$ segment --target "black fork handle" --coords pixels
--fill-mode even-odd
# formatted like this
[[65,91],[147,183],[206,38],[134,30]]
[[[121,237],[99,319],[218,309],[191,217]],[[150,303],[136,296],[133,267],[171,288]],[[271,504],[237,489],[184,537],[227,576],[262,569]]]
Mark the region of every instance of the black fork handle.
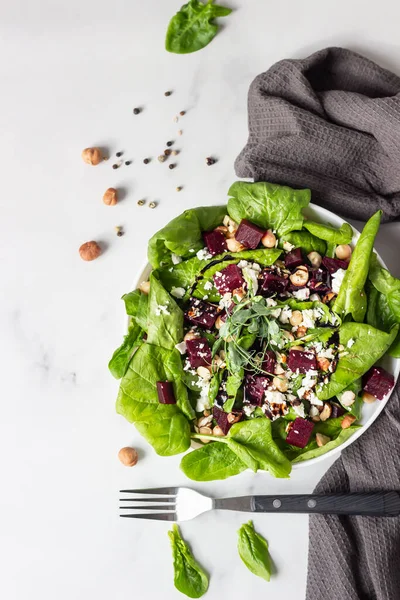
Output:
[[395,491],[381,491],[379,492],[319,494],[301,495],[262,495],[233,498],[226,498],[216,501],[215,508],[219,508],[231,510],[243,510],[258,513],[299,513],[345,515],[378,516],[398,516],[400,512],[400,493]]

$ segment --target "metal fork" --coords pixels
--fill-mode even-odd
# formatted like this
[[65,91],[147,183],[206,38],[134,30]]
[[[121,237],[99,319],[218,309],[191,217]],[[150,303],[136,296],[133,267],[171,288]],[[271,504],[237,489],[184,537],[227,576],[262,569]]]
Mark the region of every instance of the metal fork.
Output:
[[165,487],[163,488],[120,490],[121,493],[131,494],[135,496],[120,499],[121,502],[126,502],[131,504],[120,506],[121,511],[130,510],[135,512],[121,514],[120,517],[172,521],[183,521],[192,519],[205,512],[216,509],[258,513],[298,513],[321,514],[374,516],[398,516],[400,512],[400,493],[393,491],[388,491],[357,493],[340,493],[325,495],[320,494],[298,495],[268,495],[246,496],[216,499],[211,498],[185,487]]

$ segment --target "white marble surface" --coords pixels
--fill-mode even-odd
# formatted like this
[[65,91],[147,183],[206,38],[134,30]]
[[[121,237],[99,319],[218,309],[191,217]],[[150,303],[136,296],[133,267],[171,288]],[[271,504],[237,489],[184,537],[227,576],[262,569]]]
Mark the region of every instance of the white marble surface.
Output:
[[[1,464],[0,527],[1,596],[8,600],[68,600],[130,598],[172,600],[181,596],[174,588],[166,524],[118,519],[118,490],[122,488],[185,483],[177,458],[159,459],[128,423],[114,413],[117,384],[107,372],[107,360],[122,335],[123,307],[118,298],[128,289],[145,259],[145,242],[154,231],[186,207],[224,201],[228,186],[234,178],[233,161],[246,140],[246,92],[253,77],[282,57],[300,57],[328,44],[348,45],[400,72],[399,9],[395,1],[338,0],[332,5],[311,0],[307,3],[228,0],[227,4],[237,9],[225,22],[224,30],[205,51],[186,56],[170,55],[163,50],[164,30],[179,1],[70,0],[66,2],[15,0],[1,5],[0,29],[1,232],[1,385],[0,448]],[[258,597],[304,599],[308,537],[306,516],[257,516],[255,525],[268,538],[277,573],[269,585],[248,573],[236,554],[236,531],[247,515],[213,514],[183,525],[183,532],[212,578],[208,599]],[[296,472],[290,481],[276,481],[264,474],[244,474],[234,479],[196,487],[213,495],[310,491],[328,466],[330,461]],[[93,145],[107,146],[112,154],[121,149],[133,164],[113,172],[110,161],[92,169],[80,160],[81,149]],[[400,224],[384,226],[377,247],[398,276],[397,253]],[[147,156],[156,157],[171,138],[182,151],[174,172],[155,161],[145,167],[140,160]],[[107,248],[102,257],[94,263],[82,263],[76,250],[87,239],[101,240]],[[132,444],[140,449],[140,462],[134,470],[122,467],[116,457],[119,447]],[[102,205],[101,196],[109,185],[125,189],[123,202],[112,208]],[[159,201],[157,211],[135,205],[141,196]],[[205,167],[204,158],[211,153],[220,159],[214,167]],[[127,235],[117,239],[113,226],[123,225]],[[178,125],[172,119],[180,109],[188,112]],[[139,117],[131,115],[135,104],[145,108]],[[167,99],[163,94],[168,88],[175,92]],[[174,191],[177,185],[185,186],[180,195]],[[180,127],[184,133],[180,139],[175,136]]]

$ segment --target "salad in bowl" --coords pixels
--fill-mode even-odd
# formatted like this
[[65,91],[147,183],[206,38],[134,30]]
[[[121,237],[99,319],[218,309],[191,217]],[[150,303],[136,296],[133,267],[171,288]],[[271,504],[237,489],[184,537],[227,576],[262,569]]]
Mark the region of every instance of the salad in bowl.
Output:
[[231,186],[227,205],[189,209],[150,238],[148,249],[149,277],[123,298],[130,321],[127,335],[108,363],[113,376],[121,379],[116,411],[133,423],[159,455],[168,456],[185,452],[197,441],[196,447],[182,457],[181,468],[190,479],[201,481],[224,479],[248,469],[264,470],[277,477],[289,477],[293,464],[305,463],[344,445],[361,427],[362,410],[369,404],[387,399],[395,383],[394,369],[381,366],[383,356],[400,357],[400,283],[382,266],[373,248],[382,213],[373,214],[358,238],[350,224],[343,222],[339,227],[307,218],[311,192],[263,182],[253,183],[238,181]]

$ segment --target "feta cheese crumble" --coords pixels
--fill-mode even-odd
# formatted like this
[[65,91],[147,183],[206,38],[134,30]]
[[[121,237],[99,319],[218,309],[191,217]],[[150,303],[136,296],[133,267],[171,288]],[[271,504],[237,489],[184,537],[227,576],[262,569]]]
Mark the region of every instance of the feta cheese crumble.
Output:
[[338,269],[335,273],[332,274],[332,291],[337,294],[339,293],[341,285],[343,281],[343,279],[346,273],[346,270],[342,269]]
[[279,317],[279,321],[283,324],[288,324],[289,322],[289,320],[292,315],[292,310],[288,307],[284,306]]
[[293,296],[299,300],[306,300],[309,298],[310,294],[310,290],[307,288],[303,288],[293,292]]
[[212,290],[213,286],[213,285],[211,281],[207,281],[204,285],[204,288],[207,292],[208,291]]
[[207,260],[212,258],[212,256],[209,252],[207,248],[203,248],[196,253],[196,255],[199,260]]
[[186,342],[184,341],[181,342],[175,345],[175,348],[179,351],[181,355],[184,355],[186,352]]
[[155,312],[156,316],[160,316],[162,313],[166,315],[170,315],[171,314],[168,310],[168,303],[164,304],[166,305],[157,305],[155,309]]
[[183,298],[186,292],[184,288],[180,287],[172,287],[171,291],[171,295],[177,298]]
[[351,348],[354,345],[355,341],[355,340],[351,338],[351,339],[348,340],[347,344],[347,348]]
[[283,244],[283,249],[287,252],[289,252],[295,248],[295,246],[287,241],[286,240]]
[[246,266],[242,270],[243,275],[248,285],[249,290],[252,289],[253,294],[256,295],[258,290],[258,274],[255,270],[251,268]]
[[172,254],[171,256],[172,262],[175,266],[176,265],[182,262],[182,258],[179,256],[173,253]]

